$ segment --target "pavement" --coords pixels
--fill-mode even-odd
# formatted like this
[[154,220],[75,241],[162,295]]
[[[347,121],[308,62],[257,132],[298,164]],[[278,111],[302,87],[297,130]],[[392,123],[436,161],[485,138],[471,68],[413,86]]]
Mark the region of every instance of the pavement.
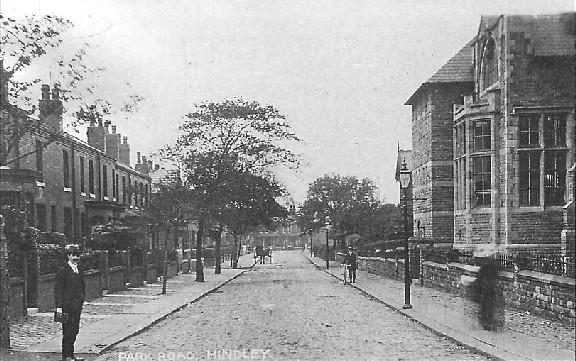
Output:
[[[83,311],[80,329],[75,345],[75,355],[93,361],[97,356],[118,343],[145,330],[151,326],[209,294],[237,277],[254,265],[254,257],[249,254],[239,258],[239,269],[232,269],[223,264],[221,275],[214,274],[213,268],[204,268],[205,282],[195,282],[195,273],[181,274],[167,280],[167,291],[165,295],[161,295],[161,282],[128,289],[86,302]],[[0,360],[4,361],[61,360],[61,326],[52,321],[52,313],[38,313],[15,321],[11,326],[11,339],[12,349],[0,351]]]
[[[509,309],[505,309],[505,326],[499,331],[487,331],[481,328],[477,320],[477,306],[471,301],[455,295],[415,284],[411,285],[411,309],[404,309],[404,282],[379,276],[358,270],[356,283],[348,285],[427,328],[491,358],[503,360],[575,360],[576,356],[574,327],[560,322],[535,316],[523,311]],[[331,266],[327,271],[325,260],[312,256],[307,252],[302,253],[318,268],[343,281],[343,269],[335,262],[330,262]]]

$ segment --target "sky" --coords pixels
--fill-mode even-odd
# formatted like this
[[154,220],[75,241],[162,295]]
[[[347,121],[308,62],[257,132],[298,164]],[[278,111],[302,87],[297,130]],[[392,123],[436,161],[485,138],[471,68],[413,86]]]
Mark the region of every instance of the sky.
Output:
[[99,81],[98,91],[105,97],[118,97],[129,82],[132,92],[145,97],[138,111],[127,118],[112,119],[119,132],[128,137],[135,161],[136,150],[147,156],[174,140],[183,115],[192,110],[197,103],[239,97],[277,107],[303,142],[294,149],[304,157],[305,165],[298,172],[280,171],[279,176],[298,203],[304,201],[309,183],[327,174],[368,178],[378,186],[380,199],[397,204],[400,193],[394,175],[398,147],[411,149],[411,107],[404,105],[409,96],[476,35],[481,15],[554,13],[574,10],[574,1],[440,0],[436,1],[416,0],[205,0],[0,0],[0,10],[4,15],[17,18],[27,15],[55,14],[71,20],[76,26],[66,35],[70,44],[84,42],[91,43],[90,61],[107,69]]

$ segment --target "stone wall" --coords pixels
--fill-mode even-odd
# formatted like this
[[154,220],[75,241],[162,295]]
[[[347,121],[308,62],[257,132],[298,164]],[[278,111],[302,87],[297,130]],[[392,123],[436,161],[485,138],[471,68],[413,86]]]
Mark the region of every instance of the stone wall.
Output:
[[[515,308],[532,312],[542,316],[563,320],[571,324],[575,324],[575,298],[576,284],[574,279],[532,271],[523,270],[516,273],[508,272],[500,272],[498,284],[504,295],[506,305]],[[421,281],[424,286],[438,289],[471,299],[473,294],[471,286],[475,280],[479,267],[455,263],[442,264],[426,261],[422,265],[422,276]],[[403,260],[386,259],[374,257],[358,257],[359,269],[374,274],[403,281]]]
[[[129,287],[137,287],[143,285],[145,280],[149,283],[154,283],[158,281],[157,277],[162,275],[157,270],[157,266],[153,264],[148,264],[146,273],[142,266],[132,267],[128,276],[126,266],[117,266],[106,269],[93,269],[84,271],[84,278],[86,286],[86,299],[89,300],[102,297],[104,289],[108,293],[125,290]],[[54,294],[55,274],[48,274],[39,276],[38,285],[38,307],[40,312],[51,312],[54,308]],[[10,280],[10,295],[9,314],[11,318],[16,318],[24,315],[23,294],[23,282],[21,278],[13,276]],[[168,263],[168,278],[176,276],[178,270],[195,272],[195,260],[192,260],[191,269],[188,266],[188,260],[184,260],[179,266],[176,261]]]
[[19,316],[23,314],[23,299],[24,291],[23,282],[22,278],[18,277],[11,277],[10,279],[9,302],[8,313],[11,318]]

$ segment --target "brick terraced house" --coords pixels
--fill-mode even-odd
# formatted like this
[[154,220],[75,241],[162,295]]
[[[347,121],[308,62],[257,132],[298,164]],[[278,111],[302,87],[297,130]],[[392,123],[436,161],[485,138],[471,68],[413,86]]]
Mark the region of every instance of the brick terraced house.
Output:
[[[63,233],[71,240],[77,241],[89,233],[91,226],[125,218],[146,203],[150,198],[149,164],[136,164],[136,170],[130,166],[130,149],[126,136],[122,140],[114,125],[109,132],[109,123],[89,124],[87,143],[63,131],[62,126],[63,107],[58,88],[42,85],[42,98],[39,101],[39,119],[35,119],[7,102],[6,91],[2,93],[1,122],[10,122],[13,117],[21,117],[20,124],[26,124],[26,132],[17,139],[17,143],[10,150],[7,164],[1,168],[1,205],[10,204],[26,210],[28,225],[35,226],[42,231],[54,231]],[[2,142],[7,141],[3,135]]]
[[574,249],[574,189],[576,78],[576,13],[564,13],[555,15],[525,16],[507,15],[482,17],[477,35],[430,79],[419,88],[405,104],[412,105],[415,196],[428,198],[422,205],[414,203],[414,220],[427,223],[426,236],[438,241],[450,239],[458,249],[470,249],[479,244],[489,244],[509,251]]

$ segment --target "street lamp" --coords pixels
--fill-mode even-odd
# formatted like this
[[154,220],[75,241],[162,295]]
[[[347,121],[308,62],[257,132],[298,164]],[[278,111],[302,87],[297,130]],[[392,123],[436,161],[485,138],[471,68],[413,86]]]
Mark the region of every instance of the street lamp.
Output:
[[329,269],[329,255],[330,257],[329,250],[329,240],[328,233],[330,226],[330,220],[328,216],[327,215],[325,224],[326,234],[326,268]]
[[399,176],[400,180],[400,190],[403,195],[404,211],[404,245],[405,251],[404,258],[404,273],[405,293],[404,297],[405,299],[403,308],[408,309],[412,308],[410,301],[410,289],[411,279],[409,261],[409,253],[408,230],[408,188],[411,182],[411,171],[407,167],[405,160],[404,160],[401,167]]

